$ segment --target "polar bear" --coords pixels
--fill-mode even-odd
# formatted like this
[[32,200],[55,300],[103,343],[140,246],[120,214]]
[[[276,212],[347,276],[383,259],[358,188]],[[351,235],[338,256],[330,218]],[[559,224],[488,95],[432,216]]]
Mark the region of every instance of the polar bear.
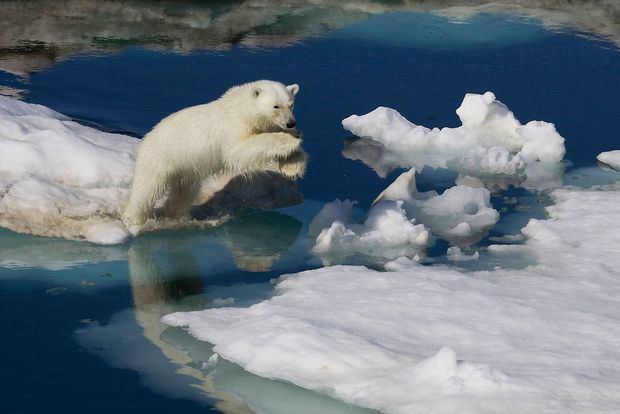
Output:
[[230,88],[218,99],[210,103],[186,108],[163,119],[142,139],[138,149],[132,187],[128,202],[123,213],[123,221],[129,227],[142,226],[153,214],[156,203],[168,192],[162,211],[162,217],[179,218],[187,214],[198,192],[200,185],[204,180],[233,175],[249,175],[266,170],[276,164],[282,174],[291,179],[302,176],[305,171],[307,156],[301,148],[301,135],[297,129],[293,111],[294,99],[300,87],[296,84],[286,86],[280,82],[261,80]]

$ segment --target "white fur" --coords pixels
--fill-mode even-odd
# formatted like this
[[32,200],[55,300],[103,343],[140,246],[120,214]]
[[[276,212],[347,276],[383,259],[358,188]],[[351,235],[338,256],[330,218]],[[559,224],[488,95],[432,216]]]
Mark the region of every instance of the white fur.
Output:
[[230,88],[221,98],[207,104],[187,108],[173,114],[162,120],[145,136],[139,146],[131,194],[123,215],[124,223],[129,226],[142,226],[153,214],[155,204],[168,192],[163,211],[163,216],[177,218],[186,214],[196,195],[199,185],[203,180],[227,175],[250,174],[266,170],[270,165],[277,164],[281,173],[290,178],[295,178],[304,174],[307,156],[300,147],[301,137],[296,129],[287,127],[294,123],[293,109],[294,97],[300,88],[297,84],[286,86],[278,82],[262,80]]

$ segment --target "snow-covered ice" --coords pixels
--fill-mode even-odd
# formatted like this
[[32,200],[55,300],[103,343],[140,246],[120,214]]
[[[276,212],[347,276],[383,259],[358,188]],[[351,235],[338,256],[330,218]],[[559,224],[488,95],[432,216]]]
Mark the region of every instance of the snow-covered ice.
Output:
[[408,217],[401,200],[388,200],[380,202],[371,207],[363,223],[357,223],[353,220],[352,211],[354,203],[349,200],[336,200],[326,204],[309,225],[309,234],[317,239],[311,252],[320,256],[325,264],[341,263],[350,255],[363,255],[379,258],[393,259],[402,256],[413,257],[425,248],[429,239],[429,234],[424,225],[416,223],[415,219]]
[[315,238],[315,245],[311,251],[321,257],[326,264],[342,263],[348,256],[363,255],[378,258],[394,259],[403,256],[413,258],[429,244],[429,232],[456,245],[468,245],[480,240],[499,219],[499,213],[490,206],[490,192],[484,188],[473,188],[462,185],[451,187],[441,194],[434,191],[420,192],[416,189],[415,168],[401,174],[401,175],[377,197],[367,213],[363,223],[357,223],[353,218],[353,207],[355,203],[349,200],[338,199],[326,204],[309,225],[309,235]]
[[122,242],[130,235],[116,218],[127,194],[132,176],[133,156],[138,140],[124,135],[106,133],[79,124],[48,108],[0,96],[0,225],[19,232],[73,239],[84,239],[95,243],[110,244]]
[[[492,91],[484,94],[467,94],[456,112],[463,124],[456,128],[428,128],[411,123],[395,110],[382,106],[363,116],[353,115],[342,121],[343,127],[362,139],[346,144],[343,154],[348,158],[360,160],[373,168],[379,175],[384,176],[396,167],[415,167],[420,170],[426,166],[451,169],[463,175],[481,178],[495,178],[510,179],[511,183],[521,183],[541,169],[558,170],[554,165],[562,161],[565,154],[564,140],[551,123],[540,121],[531,121],[523,126],[505,104],[497,100]],[[539,180],[528,183],[541,185]]]
[[[139,140],[129,136],[103,132],[80,124],[46,107],[0,96],[0,226],[19,232],[37,235],[87,241],[99,244],[120,244],[131,236],[120,220],[120,213],[128,195],[133,174],[134,156]],[[301,199],[296,186],[273,172],[241,183],[238,179],[231,177],[204,185],[198,200],[210,202],[197,213],[203,221],[192,220],[191,225],[207,225],[217,223],[217,220],[204,220],[212,213],[240,205],[270,208],[294,204]],[[191,223],[152,221],[145,228],[177,227]]]
[[446,257],[447,255],[448,260],[457,262],[461,261],[465,261],[478,260],[479,258],[479,252],[477,251],[470,255],[463,253],[459,247],[455,246],[452,246],[447,249]]
[[[524,162],[560,162],[565,154],[564,140],[557,132],[553,124],[541,121],[532,121],[523,126],[505,104],[497,100],[493,92],[487,92],[483,95],[467,93],[456,112],[463,125],[457,128],[437,128],[431,129],[411,123],[395,110],[382,106],[363,116],[352,115],[342,121],[343,127],[358,136],[369,138],[382,143],[390,148],[440,155],[445,154],[445,161],[473,149],[500,147],[520,156]],[[491,163],[491,167],[496,167],[495,163]]]
[[375,203],[387,200],[403,200],[406,213],[430,229],[432,233],[457,245],[465,245],[478,241],[499,219],[499,213],[490,206],[490,192],[484,188],[474,188],[463,185],[458,185],[447,189],[444,193],[440,194],[434,191],[418,192],[415,179],[415,170],[413,168],[399,176],[396,180],[377,197]]
[[186,327],[193,336],[213,344],[215,352],[251,372],[269,378],[286,380],[301,386],[333,395],[346,401],[390,413],[512,413],[535,412],[558,413],[572,412],[609,413],[620,407],[620,270],[620,186],[590,189],[562,189],[551,192],[556,204],[547,209],[549,220],[533,220],[522,230],[526,243],[507,247],[537,262],[522,269],[463,273],[446,266],[424,266],[403,258],[386,267],[394,272],[379,272],[358,266],[334,266],[282,277],[276,287],[278,295],[248,308],[227,308],[169,314],[162,319],[167,324]]
[[597,160],[604,164],[609,166],[614,169],[620,171],[620,150],[614,150],[612,151],[602,152],[597,156]]

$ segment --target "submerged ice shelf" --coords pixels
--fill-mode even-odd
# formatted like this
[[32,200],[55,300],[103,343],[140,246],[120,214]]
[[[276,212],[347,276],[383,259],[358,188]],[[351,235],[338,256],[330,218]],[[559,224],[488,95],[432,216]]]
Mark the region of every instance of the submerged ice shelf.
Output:
[[620,379],[619,323],[620,314],[619,259],[620,188],[616,186],[600,189],[562,189],[552,192],[556,204],[548,208],[549,220],[533,220],[522,230],[527,242],[510,248],[536,258],[537,264],[522,269],[464,273],[442,266],[423,266],[409,260],[400,260],[387,267],[394,272],[379,272],[356,266],[329,267],[282,277],[277,285],[278,296],[247,308],[227,308],[175,313],[162,318],[168,325],[185,326],[194,337],[212,343],[217,354],[262,377],[283,379],[306,388],[318,390],[356,404],[391,413],[435,413],[609,412],[620,404],[617,386]]

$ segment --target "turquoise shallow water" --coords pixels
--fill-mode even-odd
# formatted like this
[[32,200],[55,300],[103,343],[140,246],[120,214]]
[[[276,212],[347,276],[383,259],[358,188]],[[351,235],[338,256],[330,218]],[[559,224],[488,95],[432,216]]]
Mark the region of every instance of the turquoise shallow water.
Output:
[[[126,33],[89,39],[80,25],[66,36],[60,42],[48,44],[6,40],[0,59],[0,84],[31,102],[41,103],[98,128],[141,136],[160,118],[182,107],[214,99],[231,85],[263,77],[302,85],[295,108],[311,159],[308,174],[299,184],[306,199],[302,204],[278,211],[246,210],[218,229],[151,233],[124,245],[108,247],[21,235],[0,229],[0,326],[4,335],[0,345],[5,362],[0,385],[6,394],[3,412],[169,412],[219,412],[322,413],[361,412],[365,411],[285,383],[259,378],[223,361],[212,370],[210,347],[158,322],[168,312],[218,306],[248,306],[273,294],[272,279],[284,274],[321,266],[321,261],[308,253],[312,243],[306,236],[308,223],[325,202],[337,197],[358,200],[362,210],[398,175],[398,170],[383,179],[362,163],[344,158],[341,153],[347,133],[340,126],[341,119],[353,113],[362,114],[380,105],[396,108],[412,122],[429,126],[458,126],[455,110],[465,93],[491,90],[523,120],[540,119],[554,122],[566,140],[567,160],[559,180],[565,184],[586,186],[617,180],[618,174],[597,168],[594,156],[604,150],[619,148],[620,119],[615,115],[620,101],[620,55],[612,39],[608,41],[574,28],[551,30],[536,18],[501,14],[476,14],[467,18],[426,13],[392,12],[375,15],[311,10],[279,16],[279,20],[232,37],[204,36],[178,29],[179,21],[154,27],[150,37],[134,37]],[[544,218],[543,207],[549,202],[546,194],[511,187],[491,199],[503,217],[489,236],[515,233],[532,217]],[[453,184],[454,174],[426,169],[418,178],[420,188],[442,190]],[[461,265],[474,268],[527,265],[527,258],[495,259],[483,256],[479,262]],[[440,262],[448,245],[439,241],[428,253]],[[211,19],[233,6],[224,4],[213,8]],[[487,237],[477,245],[479,249],[493,242]],[[351,258],[352,263],[368,263],[366,258]],[[194,4],[196,19],[204,11]]]

